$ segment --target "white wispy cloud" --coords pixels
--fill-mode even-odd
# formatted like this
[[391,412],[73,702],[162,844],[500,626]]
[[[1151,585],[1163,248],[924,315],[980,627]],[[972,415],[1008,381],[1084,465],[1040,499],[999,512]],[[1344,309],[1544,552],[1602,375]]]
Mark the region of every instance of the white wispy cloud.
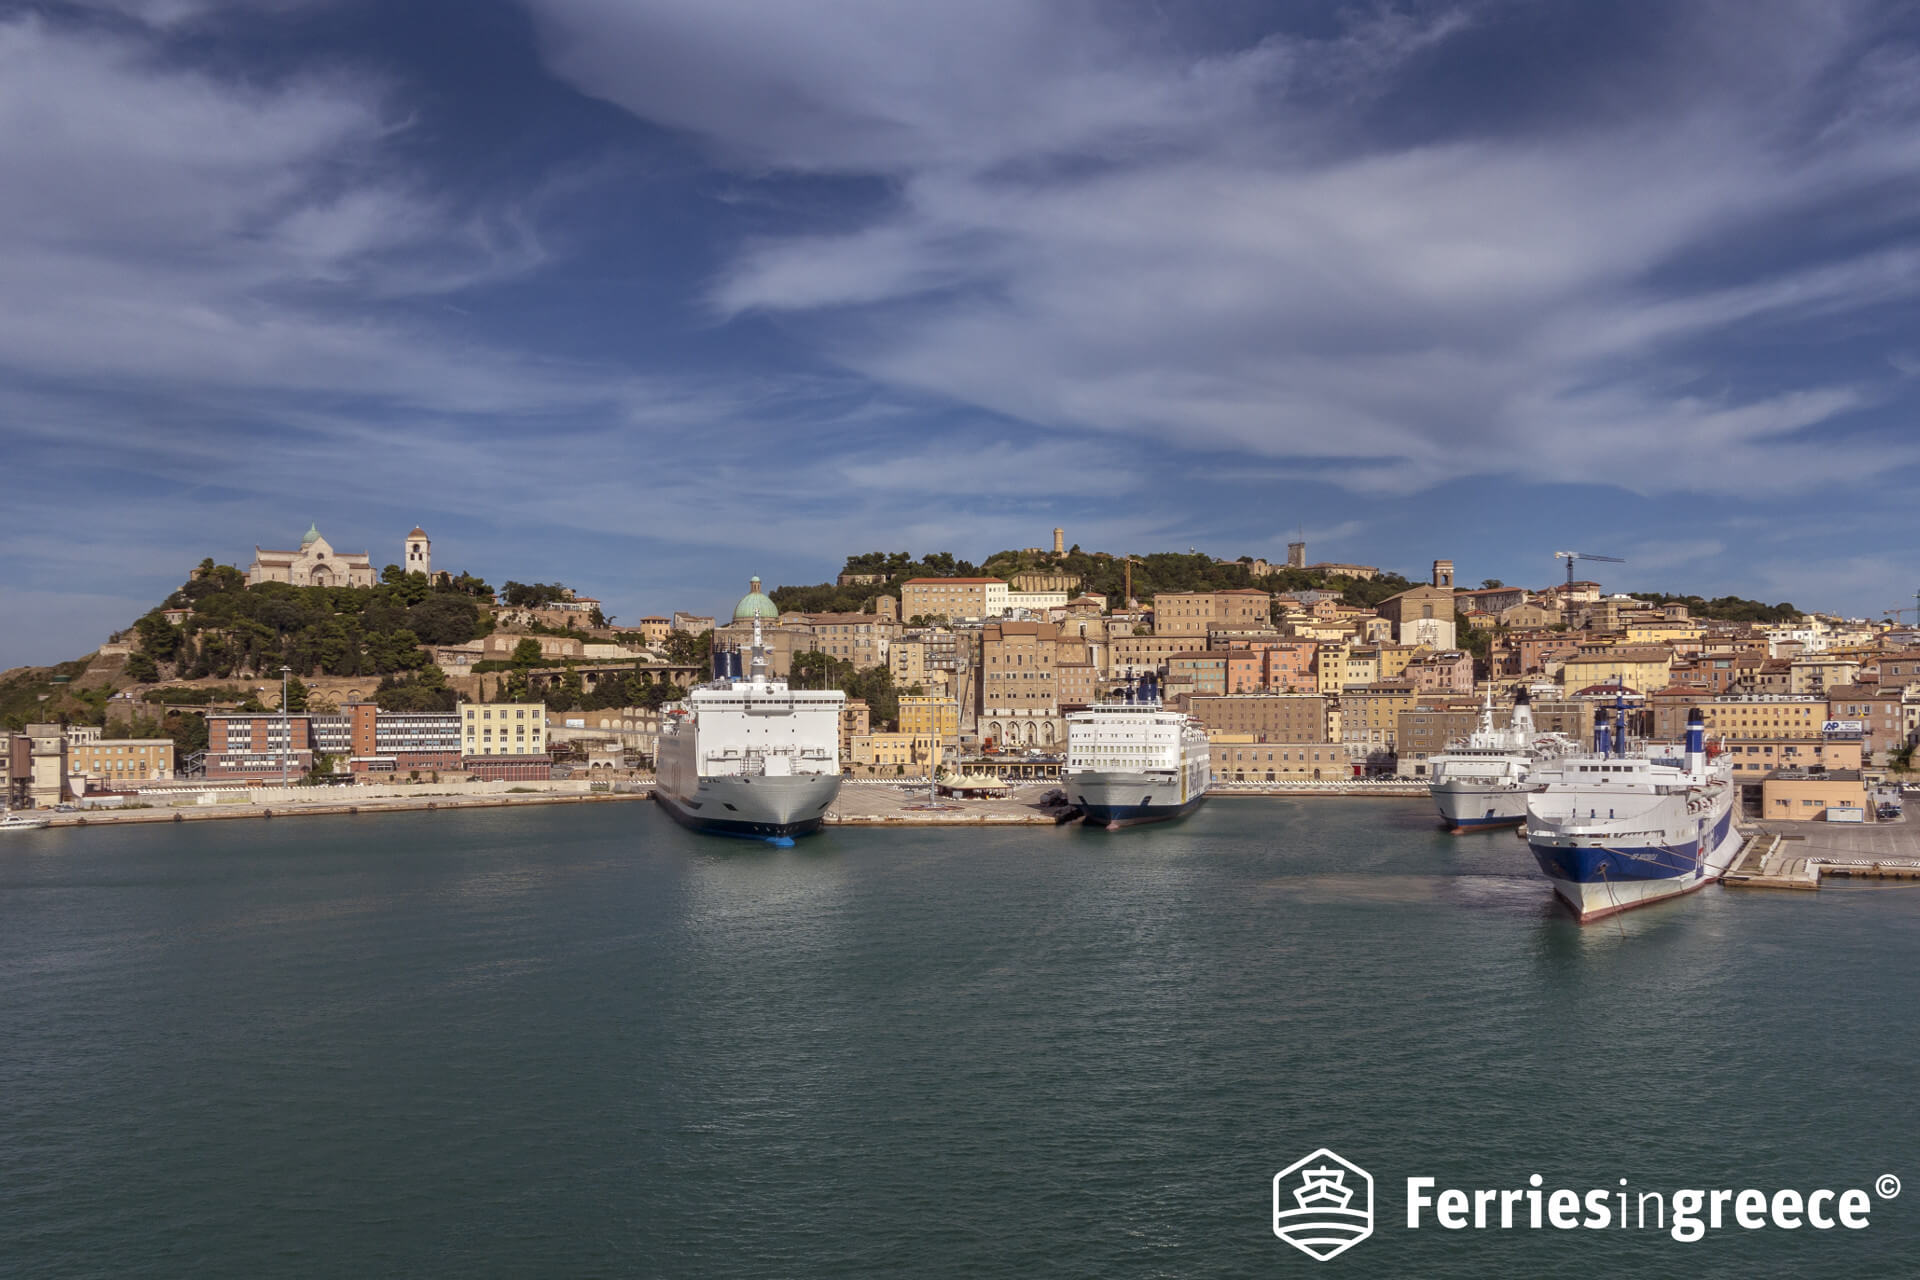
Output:
[[[823,351],[881,382],[1063,431],[1154,437],[1312,464],[1307,472],[1370,493],[1408,493],[1491,470],[1559,480],[1596,471],[1639,492],[1748,492],[1837,479],[1858,456],[1812,434],[1882,400],[1882,388],[1853,379],[1782,386],[1721,363],[1705,384],[1676,377],[1709,341],[1735,341],[1743,325],[1830,320],[1917,296],[1912,251],[1866,243],[1763,256],[1732,285],[1693,265],[1910,173],[1920,132],[1913,54],[1873,39],[1884,12],[1865,3],[1704,6],[1674,18],[1634,84],[1563,118],[1380,132],[1367,111],[1498,7],[1381,8],[1334,39],[1272,35],[1240,50],[1185,52],[1175,35],[1129,11],[1009,0],[912,16],[884,4],[617,3],[613,0],[532,0],[556,72],[640,116],[700,136],[740,171],[880,175],[894,182],[895,199],[854,228],[745,242],[711,292],[717,313],[808,315]],[[1920,461],[1920,452],[1883,439],[1868,447],[1883,465]]]

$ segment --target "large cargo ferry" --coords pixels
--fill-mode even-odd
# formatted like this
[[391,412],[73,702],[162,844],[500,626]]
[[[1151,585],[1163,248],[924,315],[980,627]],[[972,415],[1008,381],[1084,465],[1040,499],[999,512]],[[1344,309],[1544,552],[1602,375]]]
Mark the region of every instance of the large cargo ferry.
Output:
[[1063,773],[1063,787],[1070,801],[1083,811],[1085,823],[1110,829],[1183,817],[1201,804],[1210,784],[1210,749],[1205,730],[1189,716],[1160,704],[1157,680],[1151,676],[1129,686],[1122,700],[1103,702],[1068,715],[1068,758]]
[[1491,688],[1485,694],[1477,727],[1464,741],[1457,741],[1429,761],[1432,796],[1448,831],[1455,832],[1515,825],[1525,821],[1529,778],[1539,766],[1579,748],[1578,741],[1557,733],[1538,734],[1532,717],[1528,690],[1518,689],[1508,727],[1495,728]]
[[770,678],[761,619],[778,615],[754,579],[753,589],[736,610],[735,620],[753,619],[753,636],[744,671],[740,650],[716,648],[713,658],[714,679],[696,688],[666,718],[657,749],[654,799],[682,824],[707,833],[785,842],[817,830],[840,788],[839,727],[846,696],[838,690],[793,690],[785,679]]
[[1701,711],[1690,710],[1683,752],[1667,745],[1627,748],[1626,706],[1618,702],[1618,734],[1612,733],[1603,709],[1596,724],[1594,753],[1568,756],[1536,775],[1542,785],[1528,794],[1524,837],[1555,892],[1586,922],[1700,888],[1723,875],[1737,854],[1741,838],[1734,822],[1735,789],[1727,761],[1707,753]]

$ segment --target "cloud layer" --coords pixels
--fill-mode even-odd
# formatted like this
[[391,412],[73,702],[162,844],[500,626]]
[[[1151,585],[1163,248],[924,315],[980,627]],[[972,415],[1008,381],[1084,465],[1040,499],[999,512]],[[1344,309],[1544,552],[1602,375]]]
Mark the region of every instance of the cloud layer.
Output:
[[[712,289],[717,314],[805,316],[836,360],[883,383],[1055,429],[1158,438],[1285,459],[1356,490],[1407,493],[1489,470],[1562,481],[1594,475],[1642,492],[1783,493],[1844,479],[1856,458],[1830,448],[1823,429],[1875,430],[1869,410],[1908,393],[1890,364],[1830,367],[1787,381],[1761,351],[1789,328],[1825,327],[1915,299],[1914,254],[1847,225],[1912,219],[1920,141],[1920,63],[1872,5],[1695,6],[1616,59],[1555,84],[1492,87],[1508,114],[1489,121],[1472,95],[1440,87],[1493,57],[1534,57],[1506,4],[1387,11],[1335,33],[1275,33],[1223,50],[1125,9],[1003,1],[926,15],[883,4],[617,3],[613,0],[536,0],[553,68],[584,90],[708,142],[719,160],[747,173],[884,178],[891,193],[854,226],[747,239]],[[1920,450],[1888,432],[1878,460],[1905,466]]]

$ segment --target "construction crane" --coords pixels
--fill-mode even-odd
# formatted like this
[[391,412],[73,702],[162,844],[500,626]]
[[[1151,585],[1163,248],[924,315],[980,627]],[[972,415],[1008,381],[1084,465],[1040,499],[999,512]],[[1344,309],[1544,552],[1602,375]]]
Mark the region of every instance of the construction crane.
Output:
[[1555,558],[1565,559],[1567,568],[1567,585],[1569,589],[1573,585],[1576,560],[1617,563],[1626,563],[1624,559],[1616,557],[1568,551],[1555,551]]
[[1916,626],[1920,626],[1920,591],[1916,591],[1914,596],[1916,603],[1914,608],[1889,609],[1884,611],[1890,620],[1899,626],[1899,619],[1901,615],[1910,613],[1914,615]]

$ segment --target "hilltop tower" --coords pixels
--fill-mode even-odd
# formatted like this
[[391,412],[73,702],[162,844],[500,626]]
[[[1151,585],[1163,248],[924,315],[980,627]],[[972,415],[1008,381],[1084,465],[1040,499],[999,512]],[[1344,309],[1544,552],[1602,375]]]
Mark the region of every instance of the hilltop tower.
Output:
[[432,578],[430,539],[422,527],[415,526],[407,537],[405,559],[403,566],[404,571],[409,573],[418,572]]
[[1058,557],[1065,555],[1064,528],[1056,527],[1053,531],[1053,556]]
[[1295,569],[1304,569],[1306,565],[1306,544],[1303,540],[1288,543],[1287,552],[1287,567]]
[[1437,588],[1453,589],[1454,563],[1450,560],[1442,559],[1433,561],[1433,576],[1432,585]]

